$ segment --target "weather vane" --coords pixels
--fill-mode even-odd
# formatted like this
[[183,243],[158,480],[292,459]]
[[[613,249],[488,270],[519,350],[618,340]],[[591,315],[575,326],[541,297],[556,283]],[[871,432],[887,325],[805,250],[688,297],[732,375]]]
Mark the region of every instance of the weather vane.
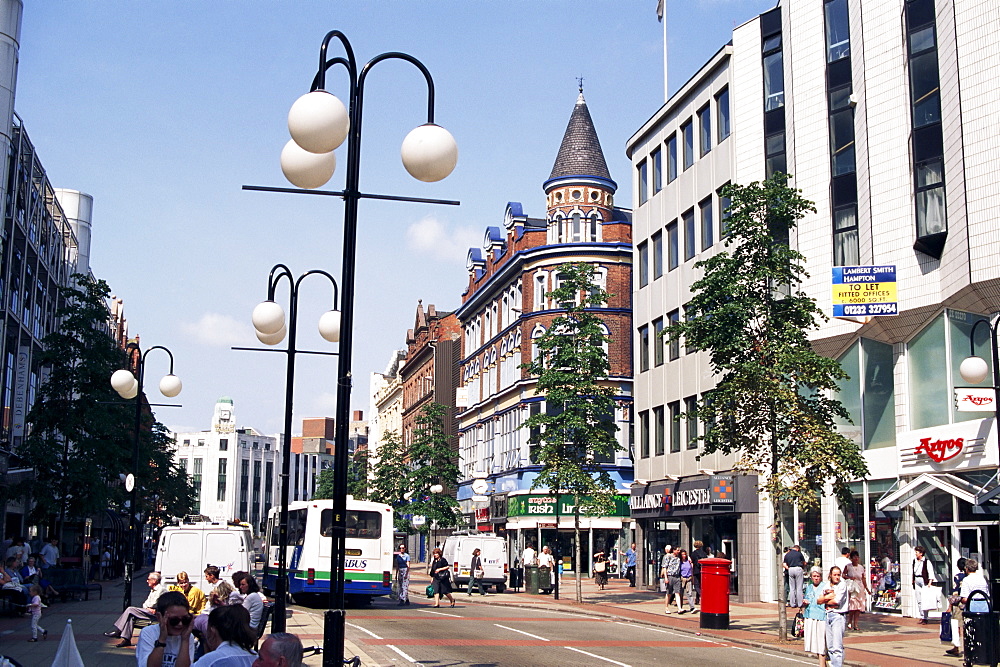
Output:
[[582,93],[583,91],[583,82],[584,78],[582,76],[577,78],[579,88],[579,92]]

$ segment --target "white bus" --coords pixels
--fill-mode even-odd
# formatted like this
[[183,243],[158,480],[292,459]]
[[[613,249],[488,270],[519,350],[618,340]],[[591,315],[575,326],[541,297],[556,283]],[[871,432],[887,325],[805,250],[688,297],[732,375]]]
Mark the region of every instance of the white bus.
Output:
[[[349,496],[347,506],[344,568],[345,579],[344,594],[360,602],[369,602],[374,596],[390,595],[394,545],[392,508],[387,504],[356,500]],[[311,595],[328,595],[330,588],[330,567],[332,516],[332,500],[295,501],[289,504],[287,564],[288,572],[288,590],[299,602]],[[266,556],[262,581],[266,593],[271,594],[275,588],[279,563],[279,529],[280,507],[269,510],[264,548]]]

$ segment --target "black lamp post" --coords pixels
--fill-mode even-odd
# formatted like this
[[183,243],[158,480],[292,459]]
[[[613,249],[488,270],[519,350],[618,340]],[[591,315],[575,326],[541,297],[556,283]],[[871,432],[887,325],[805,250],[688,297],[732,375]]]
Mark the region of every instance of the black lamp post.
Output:
[[[361,135],[364,86],[368,74],[375,65],[386,60],[402,60],[413,64],[424,76],[428,90],[427,122],[409,133],[402,144],[401,156],[405,169],[417,179],[426,182],[435,182],[449,176],[457,161],[457,148],[451,134],[434,123],[434,87],[431,75],[422,63],[410,55],[398,52],[387,52],[373,58],[360,69],[349,41],[342,32],[335,30],[326,34],[320,48],[318,69],[308,93],[295,102],[289,113],[289,130],[292,138],[283,149],[281,159],[283,173],[296,188],[280,188],[261,186],[242,186],[248,190],[312,194],[341,197],[345,201],[342,276],[342,328],[338,363],[335,426],[333,516],[331,546],[331,577],[329,607],[324,620],[323,665],[329,667],[342,665],[345,634],[344,567],[348,450],[352,372],[354,292],[358,201],[370,199],[457,205],[457,201],[364,193],[359,191]],[[336,65],[344,65],[349,77],[347,107],[326,90],[326,71]],[[336,164],[334,151],[345,139],[347,143],[347,164],[344,190],[340,191],[318,191],[332,175]],[[327,59],[327,50],[332,39],[340,40],[346,56]]]
[[[282,447],[279,530],[279,564],[275,589],[275,608],[272,617],[272,632],[286,632],[286,601],[288,590],[287,561],[289,487],[295,359],[295,355],[300,351],[296,347],[299,288],[302,280],[311,275],[318,274],[327,278],[333,287],[333,307],[320,318],[319,330],[323,338],[331,342],[338,342],[340,335],[341,314],[337,309],[338,286],[331,274],[321,270],[309,270],[295,280],[289,268],[283,264],[277,264],[271,270],[268,281],[267,300],[261,303],[254,309],[252,319],[259,341],[269,345],[277,345],[285,337],[286,331],[284,311],[274,300],[274,293],[279,282],[284,278],[288,279],[290,296],[289,322],[287,326],[288,343],[285,352],[287,356],[284,410],[284,436]],[[319,354],[337,354],[333,353],[314,353]]]
[[168,354],[170,361],[170,369],[168,374],[162,378],[159,384],[160,393],[169,398],[177,396],[182,388],[182,383],[173,372],[174,359],[170,350],[162,346],[152,346],[143,353],[138,343],[130,342],[126,346],[126,352],[135,359],[136,378],[129,370],[121,369],[111,375],[111,385],[123,399],[135,399],[132,463],[130,471],[125,480],[126,489],[130,494],[128,537],[126,545],[125,559],[123,611],[132,605],[132,580],[136,554],[139,550],[138,543],[138,479],[140,461],[140,437],[143,389],[146,357],[152,350],[160,349]]

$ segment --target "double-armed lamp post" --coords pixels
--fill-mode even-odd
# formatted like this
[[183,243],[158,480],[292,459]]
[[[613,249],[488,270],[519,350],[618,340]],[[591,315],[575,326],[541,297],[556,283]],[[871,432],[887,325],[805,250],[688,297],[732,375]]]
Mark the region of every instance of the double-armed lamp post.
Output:
[[[431,74],[421,62],[406,53],[388,52],[374,57],[359,69],[351,44],[342,32],[335,30],[326,34],[320,48],[318,69],[308,93],[298,99],[289,111],[288,126],[292,138],[281,151],[281,167],[285,176],[297,188],[281,188],[262,186],[242,186],[247,190],[312,194],[341,197],[345,202],[341,297],[342,310],[336,394],[333,511],[329,608],[325,615],[324,626],[323,665],[329,667],[342,665],[345,627],[344,564],[348,453],[352,367],[355,265],[358,201],[366,199],[457,205],[457,201],[365,193],[359,191],[363,98],[366,79],[374,66],[386,60],[402,60],[413,64],[424,76],[427,87],[427,121],[406,135],[401,148],[401,159],[406,170],[416,179],[426,182],[440,181],[451,173],[457,162],[457,145],[449,132],[434,123],[434,87]],[[332,176],[336,166],[335,149],[347,141],[347,164],[344,190],[339,191],[318,191]],[[348,75],[347,106],[326,89],[326,72],[335,66],[344,66]],[[346,56],[327,58],[327,49],[335,38],[341,43]]]
[[174,359],[170,350],[162,346],[153,346],[142,352],[138,343],[130,342],[126,346],[126,353],[133,359],[137,376],[127,369],[121,369],[114,372],[111,377],[111,385],[122,398],[128,400],[135,399],[132,462],[131,469],[125,480],[126,491],[130,492],[129,520],[128,535],[125,553],[124,589],[123,610],[132,606],[132,580],[135,564],[135,555],[139,552],[138,537],[139,512],[138,507],[138,481],[140,460],[140,438],[143,388],[144,382],[146,357],[152,350],[163,350],[168,355],[170,362],[169,373],[160,380],[159,391],[168,398],[176,397],[181,391],[182,383],[174,373]]
[[[336,343],[340,340],[341,313],[337,310],[338,290],[336,281],[328,272],[320,270],[310,270],[295,279],[289,268],[283,264],[278,264],[271,269],[268,282],[267,299],[256,306],[251,317],[258,339],[266,345],[277,345],[288,335],[285,391],[284,402],[284,424],[280,481],[279,550],[279,564],[275,586],[275,606],[271,624],[272,632],[286,632],[286,601],[288,590],[287,561],[289,488],[295,359],[295,355],[300,352],[315,354],[337,354],[332,353],[300,351],[296,347],[299,288],[303,280],[310,275],[321,275],[329,281],[333,288],[332,307],[320,317],[318,325],[320,335],[327,341]],[[281,279],[287,279],[290,293],[289,319],[286,327],[284,310],[275,300],[275,290]]]

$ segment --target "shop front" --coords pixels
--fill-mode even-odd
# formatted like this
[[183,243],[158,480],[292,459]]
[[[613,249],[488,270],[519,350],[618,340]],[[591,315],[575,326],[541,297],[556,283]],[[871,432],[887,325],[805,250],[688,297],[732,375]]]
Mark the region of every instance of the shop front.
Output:
[[[563,562],[563,572],[576,572],[575,529],[575,500],[574,495],[525,493],[515,491],[506,495],[505,500],[508,555],[513,566],[515,559],[520,559],[524,548],[530,543],[536,551],[546,546]],[[633,540],[627,496],[619,495],[614,497],[614,508],[611,513],[598,516],[580,515],[582,573],[590,575],[594,554],[602,550],[611,563],[611,574],[617,574],[629,544]],[[580,506],[586,507],[585,497]]]
[[642,567],[639,573],[641,583],[652,588],[659,585],[659,560],[666,546],[680,546],[690,554],[694,549],[694,540],[701,540],[716,556],[728,558],[733,562],[732,590],[750,601],[757,592],[759,567],[756,555],[758,534],[758,494],[755,475],[723,474],[633,485],[629,505],[632,518],[636,521]]
[[[916,617],[912,593],[913,546],[924,546],[937,581],[950,582],[958,571],[957,561],[961,558],[976,558],[992,586],[995,597],[1000,590],[1000,507],[997,502],[1000,492],[997,474],[998,451],[994,419],[984,419],[913,431],[898,437],[900,479],[874,503],[874,515],[869,520],[869,532],[876,540],[867,561],[881,564],[882,553],[899,555],[899,562],[889,561],[889,575],[896,587],[894,609]],[[887,605],[877,596],[874,609],[884,609]],[[887,522],[895,530],[892,538],[882,526]],[[873,567],[873,579],[886,573]],[[894,569],[899,571],[899,576],[892,577]],[[940,589],[947,592],[950,583]]]

